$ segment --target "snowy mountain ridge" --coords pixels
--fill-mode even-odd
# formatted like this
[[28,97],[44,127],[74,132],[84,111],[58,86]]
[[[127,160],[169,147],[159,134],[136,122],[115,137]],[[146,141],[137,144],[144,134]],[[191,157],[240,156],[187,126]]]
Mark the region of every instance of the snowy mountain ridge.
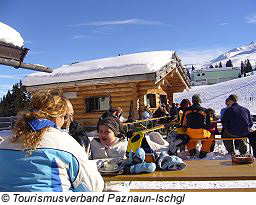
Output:
[[256,44],[254,41],[250,43],[250,44],[232,49],[229,51],[206,63],[201,65],[197,65],[196,67],[198,68],[202,68],[209,67],[209,65],[214,65],[219,65],[220,61],[224,67],[225,66],[227,61],[230,60],[232,61],[233,66],[238,67],[240,67],[241,63],[241,61],[245,61],[245,60],[249,59],[253,68],[255,67],[256,57]]

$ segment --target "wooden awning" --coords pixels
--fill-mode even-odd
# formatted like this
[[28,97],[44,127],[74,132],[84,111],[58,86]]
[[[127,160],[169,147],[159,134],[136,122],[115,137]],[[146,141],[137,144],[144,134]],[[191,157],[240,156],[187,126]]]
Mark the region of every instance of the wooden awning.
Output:
[[22,48],[1,42],[0,43],[0,64],[8,66],[11,66],[18,69],[18,68],[22,68],[27,69],[34,70],[38,71],[51,73],[53,70],[45,66],[33,64],[29,64],[23,63],[25,57],[29,50],[28,48]]

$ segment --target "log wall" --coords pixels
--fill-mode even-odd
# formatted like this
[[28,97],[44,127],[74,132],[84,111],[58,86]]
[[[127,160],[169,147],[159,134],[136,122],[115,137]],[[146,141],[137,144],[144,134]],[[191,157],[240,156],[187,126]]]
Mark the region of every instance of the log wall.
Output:
[[167,93],[162,87],[155,83],[150,81],[142,81],[140,82],[136,82],[113,84],[89,85],[78,87],[74,87],[62,88],[60,92],[76,92],[76,98],[70,99],[71,103],[73,104],[74,110],[74,116],[75,120],[79,121],[82,125],[89,126],[95,126],[99,118],[103,113],[103,111],[97,112],[86,113],[86,104],[85,98],[90,97],[110,96],[110,105],[114,107],[121,107],[123,110],[123,117],[128,118],[129,113],[130,109],[130,105],[131,99],[133,102],[133,119],[138,119],[141,113],[143,112],[145,104],[144,103],[144,95],[149,94],[156,94],[157,101],[156,104],[157,108],[160,104],[160,94],[166,95]]
[[63,93],[68,92],[76,92],[76,98],[70,99],[71,103],[73,104],[74,110],[74,116],[75,120],[79,121],[82,125],[91,126],[95,126],[99,118],[103,113],[103,111],[86,113],[86,103],[85,99],[88,97],[92,97],[109,96],[110,98],[110,105],[114,107],[121,107],[123,110],[123,117],[128,118],[130,107],[130,101],[133,100],[133,117],[137,119],[139,115],[138,113],[137,106],[138,93],[137,90],[137,83],[135,82],[133,83],[124,83],[114,84],[90,85],[78,87],[74,87],[64,88],[62,90]]

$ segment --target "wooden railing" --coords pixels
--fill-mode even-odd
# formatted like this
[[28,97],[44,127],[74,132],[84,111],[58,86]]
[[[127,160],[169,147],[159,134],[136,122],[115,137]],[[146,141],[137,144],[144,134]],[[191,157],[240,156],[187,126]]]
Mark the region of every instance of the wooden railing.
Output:
[[[164,129],[165,127],[165,123],[161,123],[161,120],[169,118],[168,116],[164,116],[166,117],[152,118],[151,118],[143,120],[138,120],[131,122],[123,123],[126,132],[132,129],[133,130],[137,131],[150,130],[154,131],[155,130]],[[170,123],[166,123],[171,125],[171,121]],[[159,126],[160,125],[162,126]]]
[[12,127],[16,119],[16,117],[14,116],[10,116],[12,117],[0,117],[0,130],[10,130]]

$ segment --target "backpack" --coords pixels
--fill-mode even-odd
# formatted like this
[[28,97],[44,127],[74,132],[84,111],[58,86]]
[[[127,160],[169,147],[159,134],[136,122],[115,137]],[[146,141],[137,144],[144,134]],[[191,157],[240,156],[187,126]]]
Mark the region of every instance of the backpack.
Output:
[[134,132],[128,141],[127,154],[128,157],[130,152],[131,152],[135,153],[138,148],[143,148],[145,152],[145,161],[148,162],[155,162],[156,158],[155,154],[149,145],[145,137],[145,132],[141,131],[137,132]]

